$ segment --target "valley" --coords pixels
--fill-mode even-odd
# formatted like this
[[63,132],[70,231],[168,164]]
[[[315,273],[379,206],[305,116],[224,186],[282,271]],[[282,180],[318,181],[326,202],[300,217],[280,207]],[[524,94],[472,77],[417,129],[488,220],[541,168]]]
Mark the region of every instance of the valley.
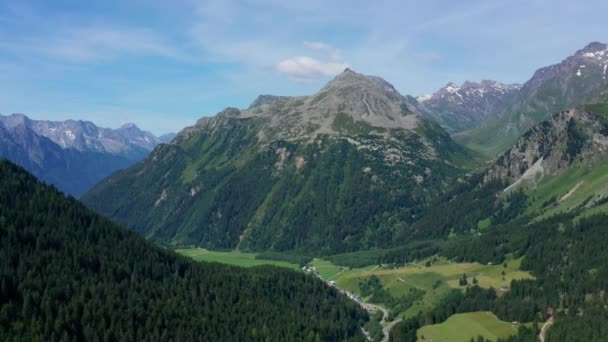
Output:
[[101,342],[264,341],[361,342],[604,342],[608,331],[608,44],[590,40],[602,35],[608,3],[592,0],[593,4],[491,2],[389,2],[385,4],[330,2],[219,1],[47,3],[25,0],[23,4],[0,4],[0,87],[0,104],[11,115],[0,115],[0,341]]
[[[464,291],[468,285],[494,289],[499,296],[508,292],[511,281],[533,279],[529,272],[520,270],[521,258],[517,259],[507,258],[502,265],[482,265],[478,263],[458,263],[435,257],[425,260],[420,260],[401,267],[388,264],[378,264],[355,268],[346,266],[335,265],[331,261],[315,258],[302,267],[303,272],[322,279],[329,284],[352,294],[354,300],[360,302],[362,306],[371,312],[381,310],[384,317],[381,324],[385,329],[387,339],[390,328],[404,319],[414,317],[421,312],[428,312],[441,303],[442,299],[453,289]],[[517,332],[517,327],[509,323],[500,321],[490,313],[458,314],[450,317],[445,323],[425,327],[418,331],[418,336],[426,335],[429,340],[437,341],[450,340],[467,342],[472,337],[483,336],[493,341],[513,335]],[[197,261],[215,262],[244,267],[251,267],[263,265],[273,265],[299,270],[299,265],[259,258],[253,253],[208,251],[199,249],[178,250],[178,253],[188,256]],[[372,290],[366,290],[365,285],[376,278],[378,287]],[[459,283],[465,274],[469,282],[464,286]],[[399,306],[404,302],[410,302],[409,307]],[[452,335],[453,329],[460,330],[459,334]]]

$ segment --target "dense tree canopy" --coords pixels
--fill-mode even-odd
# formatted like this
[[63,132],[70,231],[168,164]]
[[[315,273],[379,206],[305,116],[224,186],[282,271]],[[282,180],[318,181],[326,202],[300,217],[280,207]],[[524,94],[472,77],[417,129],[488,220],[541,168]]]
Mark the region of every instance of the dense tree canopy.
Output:
[[22,169],[6,161],[0,161],[0,340],[7,341],[160,341],[293,340],[364,340],[360,327],[367,316],[359,306],[313,277],[286,269],[271,267],[246,269],[216,264],[198,264],[161,248],[91,212],[72,198],[66,198],[59,192],[38,182]]

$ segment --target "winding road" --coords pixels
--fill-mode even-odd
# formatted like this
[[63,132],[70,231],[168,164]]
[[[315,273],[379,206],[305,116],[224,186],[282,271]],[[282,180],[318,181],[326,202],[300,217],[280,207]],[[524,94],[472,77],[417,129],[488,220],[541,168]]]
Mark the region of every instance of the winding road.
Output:
[[[368,311],[382,311],[383,315],[380,325],[388,322],[389,315],[388,310],[383,307],[374,304],[368,303],[359,302],[362,307]],[[383,336],[382,342],[388,342],[390,333],[390,331],[395,325],[401,321],[401,318],[396,320],[392,321],[383,327],[383,332],[384,338]]]
[[546,332],[549,326],[553,324],[553,316],[550,316],[546,322],[544,324],[541,329],[539,336],[539,338],[541,342],[545,342]]

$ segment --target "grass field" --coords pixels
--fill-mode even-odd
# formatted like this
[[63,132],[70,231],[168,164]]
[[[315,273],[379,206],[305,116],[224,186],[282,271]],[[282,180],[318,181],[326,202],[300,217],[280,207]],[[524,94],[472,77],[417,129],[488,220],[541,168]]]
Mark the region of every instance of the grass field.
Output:
[[[536,187],[529,192],[532,199],[528,212],[533,212],[542,208],[543,204],[552,199],[557,201],[546,208],[545,211],[539,218],[547,217],[560,212],[570,210],[578,206],[587,201],[591,202],[605,196],[608,196],[608,162],[604,162],[593,167],[583,166],[574,167],[563,174],[556,177],[547,177],[540,182]],[[607,207],[603,205],[601,211],[606,211]]]
[[321,259],[315,259],[308,264],[314,266],[318,273],[326,280],[332,280],[346,268],[339,266],[335,265],[328,261]]
[[215,262],[245,267],[251,267],[263,265],[272,265],[290,268],[295,270],[299,270],[299,265],[283,261],[256,259],[256,253],[245,253],[233,251],[227,252],[210,251],[198,248],[193,248],[191,249],[182,249],[175,251],[178,253],[190,257],[196,261]]
[[480,335],[495,342],[499,338],[504,338],[513,335],[517,332],[517,327],[508,322],[501,321],[496,316],[489,312],[474,312],[472,313],[456,314],[452,316],[446,321],[440,324],[425,326],[417,331],[418,341],[447,342],[468,342],[473,338],[475,339]]
[[[377,265],[353,269],[341,268],[328,261],[316,259],[312,264],[324,279],[336,281],[339,287],[354,293],[360,293],[359,285],[374,274],[380,279],[384,288],[394,297],[398,298],[409,293],[410,289],[414,288],[426,291],[424,296],[414,303],[412,307],[401,315],[405,318],[413,316],[420,311],[426,311],[439,304],[440,300],[453,288],[465,288],[458,285],[458,280],[465,272],[470,282],[476,277],[479,287],[492,288],[508,287],[512,279],[522,279],[531,278],[529,273],[519,270],[521,259],[508,260],[506,269],[503,265],[482,265],[478,263],[451,263],[445,260],[440,260],[429,267],[425,267],[423,262],[399,268],[387,268]],[[501,272],[505,271],[504,280]]]

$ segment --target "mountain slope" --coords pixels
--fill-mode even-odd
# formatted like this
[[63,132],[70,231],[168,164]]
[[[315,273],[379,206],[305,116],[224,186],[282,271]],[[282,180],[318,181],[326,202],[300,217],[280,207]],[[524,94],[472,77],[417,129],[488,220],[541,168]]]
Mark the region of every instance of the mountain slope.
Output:
[[419,103],[418,108],[421,113],[435,121],[451,133],[456,133],[483,126],[486,122],[494,120],[500,116],[504,108],[511,104],[521,87],[520,85],[507,85],[489,80],[485,80],[480,83],[466,81],[462,86],[449,83],[431,96],[417,98]]
[[91,212],[79,203],[38,182],[24,170],[6,161],[0,161],[0,314],[0,341],[121,340],[141,341],[180,340],[232,341],[341,340],[364,341],[360,326],[366,315],[357,304],[315,278],[302,273],[275,267],[245,269],[217,264],[196,263],[159,247]]
[[439,126],[411,112],[404,98],[390,84],[379,78],[361,75],[348,69],[316,94],[303,97],[266,97],[256,101],[247,111],[230,108],[212,118],[201,119],[196,125],[181,132],[171,144],[159,146],[146,160],[103,181],[84,197],[84,201],[92,208],[154,240],[177,245],[196,245],[211,248],[236,248],[258,250],[312,250],[323,253],[360,249],[390,243],[396,222],[389,218],[399,214],[408,219],[410,213],[434,198],[454,179],[463,173],[462,162],[469,162],[468,153],[453,142]]
[[524,133],[531,127],[556,112],[567,110],[572,107],[583,104],[596,97],[608,88],[607,72],[608,64],[608,45],[601,43],[594,42],[565,59],[561,63],[540,69],[521,87],[511,105],[503,109],[503,113],[495,120],[488,123],[482,127],[456,135],[455,139],[464,144],[494,155],[507,149]]
[[581,106],[555,114],[548,119],[536,125],[523,135],[513,147],[502,154],[484,170],[469,178],[423,211],[410,229],[419,239],[444,237],[450,234],[476,234],[487,229],[511,222],[518,217],[526,216],[528,220],[537,220],[564,213],[573,213],[584,216],[595,213],[608,212],[608,135],[608,105],[602,103]]
[[0,116],[0,157],[8,159],[24,167],[44,181],[54,185],[64,192],[78,197],[88,190],[101,180],[117,170],[125,168],[142,159],[158,144],[159,140],[149,133],[141,131],[133,125],[126,125],[116,130],[100,128],[89,122],[71,120],[63,122],[39,121],[31,120],[22,114],[15,114],[8,116]]

